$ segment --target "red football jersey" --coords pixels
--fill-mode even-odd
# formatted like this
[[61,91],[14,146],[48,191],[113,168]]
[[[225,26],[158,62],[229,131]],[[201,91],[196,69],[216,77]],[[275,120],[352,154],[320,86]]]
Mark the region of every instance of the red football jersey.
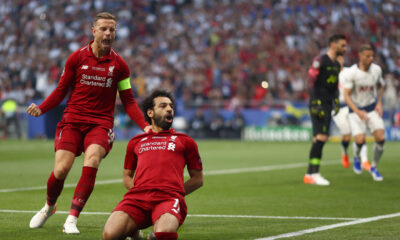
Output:
[[[63,116],[63,121],[70,122],[96,124],[102,125],[108,128],[113,128],[113,118],[118,82],[129,79],[130,74],[128,66],[124,60],[112,49],[109,54],[101,58],[95,57],[90,46],[93,41],[87,45],[79,49],[70,55],[65,64],[64,70],[57,87],[52,93],[39,107],[44,113],[61,103],[68,92],[70,93]],[[142,128],[147,125],[139,108],[135,107],[132,112],[136,115],[140,115],[139,120],[134,119],[138,124]],[[125,90],[128,94],[121,94],[121,99],[126,102],[133,103],[137,106],[133,99],[130,88]]]
[[127,147],[124,168],[135,171],[133,190],[138,191],[156,189],[162,190],[168,192],[177,192],[182,195],[185,196],[184,185],[184,169],[186,164],[188,169],[195,169],[202,170],[202,164],[197,145],[194,140],[185,134],[176,132],[172,129],[158,133],[151,132],[139,135],[131,139]]

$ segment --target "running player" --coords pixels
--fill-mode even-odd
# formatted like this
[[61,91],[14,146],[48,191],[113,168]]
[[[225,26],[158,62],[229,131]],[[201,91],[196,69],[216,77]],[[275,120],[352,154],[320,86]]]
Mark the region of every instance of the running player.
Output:
[[82,175],[76,187],[69,214],[63,227],[63,232],[70,234],[78,234],[77,220],[93,190],[97,171],[101,161],[111,149],[114,138],[113,127],[113,115],[117,91],[118,90],[125,110],[132,119],[143,129],[147,131],[151,128],[146,122],[132,95],[129,76],[129,69],[126,63],[112,48],[116,32],[116,18],[109,13],[101,12],[95,18],[92,30],[94,40],[70,55],[67,60],[57,88],[39,106],[32,104],[26,109],[29,114],[36,117],[40,116],[61,103],[69,91],[67,105],[61,120],[58,124],[55,137],[55,164],[47,183],[47,200],[45,206],[30,220],[30,228],[42,227],[48,218],[55,212],[57,199],[63,190],[64,182],[77,156],[84,152]]

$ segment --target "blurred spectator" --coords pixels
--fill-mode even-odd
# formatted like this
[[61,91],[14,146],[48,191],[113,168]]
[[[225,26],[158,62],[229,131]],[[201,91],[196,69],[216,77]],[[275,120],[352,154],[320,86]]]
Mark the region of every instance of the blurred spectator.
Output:
[[194,138],[198,138],[197,139],[206,137],[206,129],[207,129],[205,116],[204,115],[202,109],[198,108],[196,111],[195,115],[192,118],[189,123],[189,126],[188,135]]
[[235,108],[233,118],[226,121],[225,124],[226,132],[226,136],[227,138],[240,139],[242,130],[245,126],[245,119],[242,113],[241,112],[240,108]]
[[[17,110],[18,106],[17,102],[13,99],[7,99],[1,102],[0,121],[0,125],[3,132],[2,140],[3,139],[5,139],[11,135],[13,135],[9,133],[15,133],[19,140],[21,137],[21,133],[19,120]],[[10,127],[14,127],[14,132],[10,132]]]
[[383,108],[389,112],[389,118],[392,124],[394,123],[394,114],[396,110],[396,108],[398,104],[398,95],[397,91],[398,85],[398,81],[395,79],[393,74],[386,74],[384,79],[386,84],[383,96]]
[[[106,10],[119,17],[118,38],[115,47],[127,61],[133,75],[133,88],[139,96],[152,89],[166,85],[189,107],[220,107],[232,109],[238,107],[266,108],[286,100],[302,102],[308,100],[306,70],[311,63],[313,56],[319,55],[319,49],[327,43],[326,37],[335,33],[346,33],[349,41],[348,51],[345,57],[348,66],[357,60],[357,46],[362,43],[372,43],[376,50],[376,63],[382,66],[384,73],[389,73],[398,81],[400,74],[400,30],[400,2],[391,0],[374,1],[312,0],[293,1],[261,0],[228,0],[218,1],[206,0],[154,1],[150,0],[132,1],[117,0],[75,1],[62,0],[56,1],[30,0],[11,1],[0,1],[0,100],[5,98],[11,88],[22,86],[22,91],[32,85],[34,89],[25,92],[31,97],[45,97],[61,75],[65,59],[81,45],[87,44],[91,36],[90,22],[94,14]],[[268,82],[268,88],[261,88],[262,81]]]
[[225,121],[221,114],[219,112],[219,108],[213,108],[209,122],[208,135],[209,138],[222,138],[226,137],[225,127],[224,122]]

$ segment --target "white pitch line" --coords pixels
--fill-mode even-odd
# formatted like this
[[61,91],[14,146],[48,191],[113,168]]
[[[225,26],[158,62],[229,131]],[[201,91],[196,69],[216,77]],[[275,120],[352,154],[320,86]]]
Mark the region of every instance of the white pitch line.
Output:
[[303,230],[295,232],[288,233],[262,238],[254,239],[257,240],[272,240],[284,238],[288,238],[302,235],[317,232],[323,231],[336,228],[349,226],[359,224],[376,221],[384,219],[399,217],[400,217],[400,212],[396,213],[372,217],[358,219],[353,221],[334,224],[308,229]]
[[[4,189],[0,189],[0,193],[4,193],[15,192],[25,191],[40,190],[47,189],[47,186],[39,186],[35,187],[26,187],[20,188]],[[122,178],[120,179],[102,180],[96,181],[96,185],[102,185],[107,184],[120,183],[122,182]],[[65,183],[64,188],[71,188],[76,187],[76,184],[66,184]]]
[[[312,217],[296,216],[290,217],[292,216],[268,216],[246,215],[226,215],[204,214],[189,214],[186,216],[191,217],[212,218],[238,218],[259,219],[291,219],[312,220],[347,220],[349,221],[359,219],[357,218],[348,218],[326,217]],[[35,213],[38,211],[22,210],[14,210],[0,209],[0,213]],[[88,215],[108,215],[112,212],[81,212],[81,214]],[[69,211],[56,211],[57,214],[69,214]]]
[[206,217],[213,218],[242,218],[261,219],[292,219],[311,220],[345,220],[350,221],[355,220],[360,218],[347,218],[327,217],[314,217],[296,216],[290,217],[292,216],[267,216],[247,215],[222,215],[202,214],[197,214],[193,215],[189,214],[188,216],[195,217],[201,217],[208,218]]
[[[295,163],[278,165],[274,165],[254,167],[248,168],[228,169],[218,170],[204,171],[203,175],[207,176],[216,175],[220,175],[240,173],[257,172],[277,170],[297,168],[302,167],[306,167],[308,163],[304,162],[305,163]],[[0,193],[4,193],[15,192],[25,191],[42,190],[47,188],[47,186],[37,186],[35,187],[24,187],[20,188],[0,189]],[[119,183],[123,182],[121,177],[120,179],[100,180],[96,181],[96,185],[101,185]],[[328,165],[340,164],[340,161],[324,161],[323,164]],[[76,186],[76,184],[65,184],[63,188],[72,188]],[[184,175],[187,176],[187,174]]]

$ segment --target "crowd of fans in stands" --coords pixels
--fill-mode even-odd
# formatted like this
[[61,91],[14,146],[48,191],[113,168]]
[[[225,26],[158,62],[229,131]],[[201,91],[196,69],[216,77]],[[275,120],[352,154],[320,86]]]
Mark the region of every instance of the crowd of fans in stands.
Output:
[[[66,59],[72,52],[85,45],[92,39],[91,26],[95,14],[102,11],[111,12],[118,17],[117,38],[114,47],[127,62],[131,70],[134,95],[139,99],[152,89],[161,87],[173,90],[177,98],[182,100],[188,107],[205,106],[233,109],[237,107],[264,108],[286,100],[303,102],[307,101],[307,70],[312,61],[327,45],[327,37],[334,33],[344,33],[348,38],[349,45],[345,65],[351,65],[357,61],[357,46],[362,43],[372,43],[376,50],[376,63],[382,66],[387,84],[386,102],[394,109],[398,107],[400,64],[400,2],[393,0],[301,0],[297,1],[281,0],[119,0],[110,1],[102,0],[60,0],[56,1],[34,0],[2,0],[0,6],[0,99],[14,98],[23,106],[32,99],[47,97],[56,86]],[[268,82],[268,88],[261,87],[263,81]]]

